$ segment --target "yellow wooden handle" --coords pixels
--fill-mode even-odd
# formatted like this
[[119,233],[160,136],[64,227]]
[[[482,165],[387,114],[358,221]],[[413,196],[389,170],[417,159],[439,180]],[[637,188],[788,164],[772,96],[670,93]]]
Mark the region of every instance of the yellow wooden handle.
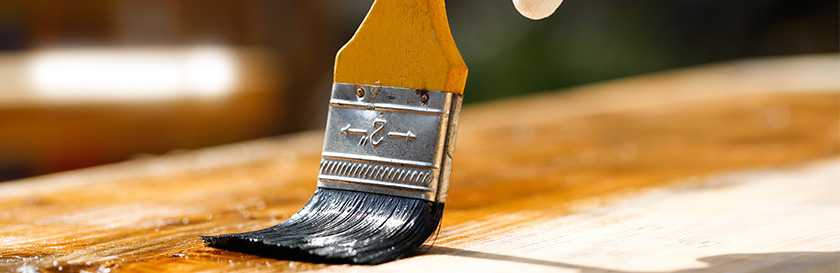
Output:
[[450,32],[445,9],[444,0],[376,0],[362,23],[352,38],[336,55],[334,81],[340,83],[376,85],[451,92],[459,94],[463,94],[467,73],[467,68],[457,48]]

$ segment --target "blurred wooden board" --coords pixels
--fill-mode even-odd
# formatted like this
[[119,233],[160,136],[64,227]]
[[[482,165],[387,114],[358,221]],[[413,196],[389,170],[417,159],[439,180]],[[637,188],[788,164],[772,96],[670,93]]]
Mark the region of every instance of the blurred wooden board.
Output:
[[[111,48],[26,51],[0,54],[0,81],[4,84],[0,96],[0,181],[115,162],[126,160],[140,153],[156,154],[175,149],[190,149],[268,136],[278,131],[283,122],[281,110],[285,102],[287,86],[280,65],[268,51],[252,48],[147,47],[149,48]],[[152,63],[179,71],[178,62],[171,66],[166,60],[183,58],[201,50],[219,58],[217,65],[237,70],[235,82],[227,90],[213,95],[195,93],[186,87],[165,90],[144,97],[142,92],[118,89],[108,93],[76,92],[72,89],[62,90],[39,89],[31,68],[40,63],[60,67],[75,67],[64,63],[69,56],[96,63],[120,63],[111,60],[122,60],[124,66],[112,66],[118,69],[128,67],[145,57],[153,59]],[[90,85],[95,78],[80,81],[82,85]]]
[[196,236],[257,229],[279,223],[299,209],[314,190],[323,136],[316,131],[138,160],[0,184],[0,271],[23,272],[182,272],[186,271],[241,272],[321,271],[332,272],[653,272],[672,271],[695,272],[840,272],[840,78],[838,55],[743,61],[660,73],[527,97],[468,106],[462,114],[449,199],[440,232],[426,253],[378,266],[325,265],[273,260],[205,247]]

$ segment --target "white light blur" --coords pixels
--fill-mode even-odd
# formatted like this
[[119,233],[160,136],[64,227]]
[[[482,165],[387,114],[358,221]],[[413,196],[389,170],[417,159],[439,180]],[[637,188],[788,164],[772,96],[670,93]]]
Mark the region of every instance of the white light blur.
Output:
[[28,68],[28,81],[39,98],[49,100],[129,100],[166,99],[188,97],[219,97],[231,93],[235,84],[237,68],[229,51],[219,48],[201,48],[186,49],[134,49],[64,50],[45,51],[34,53]]
[[213,97],[223,95],[229,92],[234,84],[236,71],[230,56],[225,52],[218,49],[206,48],[191,51],[186,55],[185,66],[187,91],[199,96],[208,97]]

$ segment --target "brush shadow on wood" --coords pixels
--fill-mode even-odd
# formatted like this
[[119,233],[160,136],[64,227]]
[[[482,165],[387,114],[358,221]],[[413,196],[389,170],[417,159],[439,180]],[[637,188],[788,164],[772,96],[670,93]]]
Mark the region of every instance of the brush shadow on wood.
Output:
[[[775,252],[771,253],[740,253],[709,256],[696,259],[708,265],[706,267],[685,269],[666,272],[692,273],[707,272],[808,272],[840,272],[840,252]],[[615,273],[658,273],[667,271],[627,271],[615,269],[601,268],[548,260],[514,256],[446,247],[433,246],[424,255],[443,255],[493,260],[572,269],[577,269],[584,273],[606,272]]]

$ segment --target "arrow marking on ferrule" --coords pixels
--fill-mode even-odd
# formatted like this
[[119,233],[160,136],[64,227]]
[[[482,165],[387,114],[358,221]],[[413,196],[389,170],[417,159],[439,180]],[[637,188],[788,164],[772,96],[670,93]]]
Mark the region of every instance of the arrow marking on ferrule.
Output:
[[346,135],[352,134],[365,135],[367,134],[367,130],[360,129],[356,129],[350,128],[351,126],[352,125],[348,124],[340,130],[340,131]]
[[[345,135],[362,135],[359,141],[359,145],[363,146],[369,143],[374,146],[379,146],[384,138],[382,137],[377,137],[378,134],[383,131],[384,127],[387,122],[385,119],[375,119],[373,123],[374,128],[372,134],[368,135],[368,130],[352,128],[351,124],[348,124],[339,130]],[[416,139],[416,135],[412,131],[408,131],[404,133],[400,132],[388,132],[387,136],[391,138],[403,138],[408,142]]]
[[407,131],[406,133],[394,132],[389,132],[388,135],[389,137],[394,138],[405,138],[407,142],[416,139],[416,135],[411,132],[412,131]]

